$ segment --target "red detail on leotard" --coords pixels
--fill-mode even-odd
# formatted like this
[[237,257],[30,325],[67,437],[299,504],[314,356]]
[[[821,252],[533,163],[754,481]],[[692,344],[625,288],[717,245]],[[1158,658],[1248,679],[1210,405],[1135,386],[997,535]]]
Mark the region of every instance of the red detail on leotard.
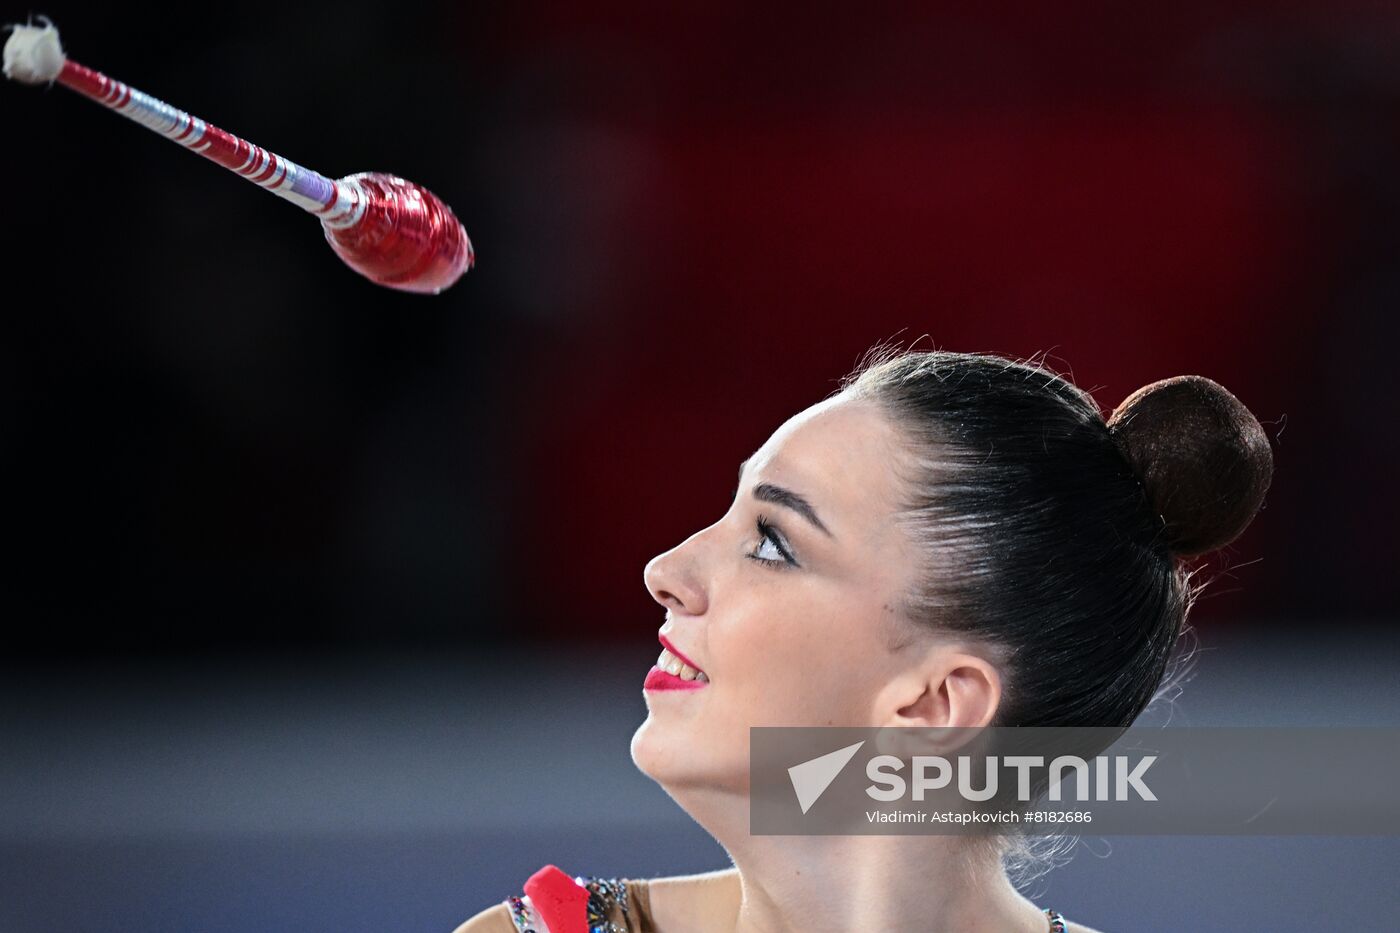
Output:
[[531,876],[524,884],[524,893],[529,896],[532,904],[552,933],[587,933],[587,912],[588,890],[553,864],[545,866]]

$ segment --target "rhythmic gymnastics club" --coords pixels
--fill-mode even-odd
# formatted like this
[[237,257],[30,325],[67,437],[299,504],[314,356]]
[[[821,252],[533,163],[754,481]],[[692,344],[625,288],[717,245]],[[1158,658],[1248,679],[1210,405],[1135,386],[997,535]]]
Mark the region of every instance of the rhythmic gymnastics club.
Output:
[[25,84],[59,83],[233,171],[319,218],[331,248],[347,265],[377,284],[409,292],[435,294],[447,288],[474,264],[474,251],[466,232],[448,206],[423,187],[393,175],[370,171],[332,180],[251,143],[109,77],[66,58],[56,29],[48,19],[40,17],[45,26],[15,25],[2,53],[4,75]]

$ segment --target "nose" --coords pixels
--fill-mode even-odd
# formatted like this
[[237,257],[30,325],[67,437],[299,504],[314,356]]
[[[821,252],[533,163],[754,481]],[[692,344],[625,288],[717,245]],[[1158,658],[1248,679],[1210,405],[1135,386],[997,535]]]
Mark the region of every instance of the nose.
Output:
[[696,572],[694,549],[686,547],[694,538],[650,560],[644,570],[644,582],[652,597],[667,609],[693,615],[703,614],[707,605],[704,589]]

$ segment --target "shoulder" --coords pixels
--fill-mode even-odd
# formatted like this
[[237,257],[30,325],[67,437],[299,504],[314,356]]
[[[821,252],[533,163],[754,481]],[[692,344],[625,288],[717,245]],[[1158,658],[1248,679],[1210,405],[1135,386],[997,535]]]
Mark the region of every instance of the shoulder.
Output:
[[456,929],[453,933],[515,933],[516,929],[511,917],[509,908],[503,903],[499,903],[484,910],[467,920]]
[[639,882],[644,885],[651,912],[660,928],[685,929],[699,919],[719,924],[730,922],[737,916],[741,895],[741,891],[737,869],[731,868],[695,874],[654,878]]

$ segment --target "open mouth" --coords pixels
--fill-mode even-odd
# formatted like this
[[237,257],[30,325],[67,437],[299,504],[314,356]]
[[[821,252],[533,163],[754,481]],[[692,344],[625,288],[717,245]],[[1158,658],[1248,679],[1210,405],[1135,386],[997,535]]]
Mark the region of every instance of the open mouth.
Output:
[[708,683],[709,679],[705,673],[697,668],[683,661],[668,649],[662,649],[656,663],[656,667],[684,681],[694,681]]
[[656,668],[685,682],[708,683],[710,678],[700,667],[682,653],[663,635],[657,636],[663,647],[656,662]]

